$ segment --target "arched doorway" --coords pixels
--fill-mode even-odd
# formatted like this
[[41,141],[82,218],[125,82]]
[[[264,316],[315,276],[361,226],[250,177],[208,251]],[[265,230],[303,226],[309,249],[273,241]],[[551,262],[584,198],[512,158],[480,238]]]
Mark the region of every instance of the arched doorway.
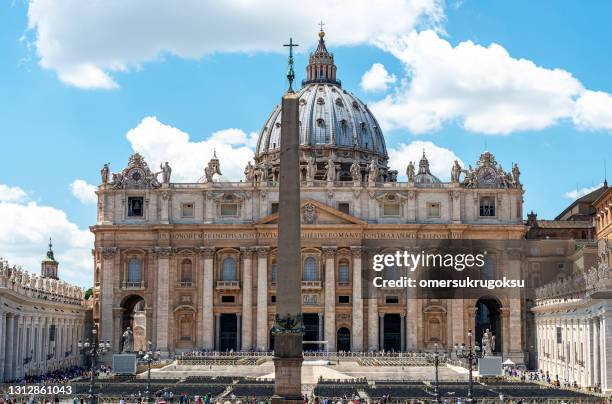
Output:
[[401,351],[401,318],[400,314],[384,314],[384,325],[383,332],[384,330],[383,349],[386,351],[394,351],[398,352]]
[[349,329],[345,327],[343,327],[337,330],[337,350],[340,351],[350,351],[351,347],[351,342],[350,338],[351,338]]
[[[303,321],[305,329],[305,332],[303,336],[303,341],[320,341],[319,324],[319,313],[303,313]],[[317,351],[322,349],[320,348],[326,348],[316,344],[303,344],[303,351]]]
[[493,351],[497,353],[502,352],[503,336],[503,331],[501,317],[501,303],[495,297],[481,297],[476,303],[475,326],[475,342],[481,345],[482,337],[487,328],[495,337],[495,346]]
[[[120,307],[123,309],[121,323],[121,336],[128,326],[133,331],[134,341],[134,351],[146,346],[147,337],[146,320],[145,301],[143,297],[139,295],[128,295],[122,301]],[[119,351],[123,350],[123,338],[121,337],[116,346],[118,347]]]

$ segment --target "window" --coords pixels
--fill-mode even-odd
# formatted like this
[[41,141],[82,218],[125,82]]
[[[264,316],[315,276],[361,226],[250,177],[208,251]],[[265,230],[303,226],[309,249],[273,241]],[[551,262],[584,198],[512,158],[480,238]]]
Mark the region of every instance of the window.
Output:
[[348,262],[344,261],[341,261],[339,265],[338,277],[338,281],[344,283],[348,283],[349,281],[349,266]]
[[386,216],[400,216],[400,205],[397,203],[385,203],[383,206],[383,215]]
[[386,301],[385,299],[386,304],[398,304],[399,302],[399,297],[397,296],[386,296]]
[[312,257],[307,257],[304,262],[303,275],[303,280],[306,281],[317,281],[318,279],[318,275],[316,258]]
[[180,282],[183,284],[191,284],[192,282],[192,264],[191,260],[187,259],[186,259],[182,261],[181,266],[181,273]]
[[49,330],[49,341],[55,341],[56,337],[56,326],[53,324],[51,324]]
[[128,267],[127,280],[128,284],[140,284],[141,280],[141,261],[137,258],[131,258],[128,262]]
[[277,263],[275,262],[273,262],[271,268],[271,282],[272,284],[276,284],[277,280]]
[[131,217],[142,217],[144,214],[143,203],[144,205],[144,198],[142,197],[128,197],[128,216]]
[[220,203],[220,208],[221,216],[238,216],[238,204],[232,203],[222,203],[221,205]]
[[350,204],[346,202],[342,202],[338,203],[338,210],[343,213],[348,214],[350,214]]
[[272,202],[271,205],[270,214],[273,214],[278,212],[279,208],[279,203],[277,202]]
[[194,204],[192,203],[185,203],[181,204],[181,217],[186,218],[193,218],[194,216]]
[[236,261],[232,258],[226,258],[223,260],[222,267],[222,277],[223,281],[237,281]]
[[481,269],[481,278],[485,280],[491,280],[496,279],[496,254],[489,254],[485,258],[484,266]]
[[221,298],[221,303],[235,303],[235,296],[229,295],[222,295]]
[[427,217],[432,218],[438,218],[441,216],[440,213],[440,203],[435,202],[437,203],[428,203],[427,206]]
[[350,304],[350,297],[345,295],[341,295],[339,296],[338,297],[338,303],[341,304]]
[[494,217],[495,215],[495,201],[494,197],[486,196],[488,197],[482,197],[480,200],[480,205],[479,209],[481,218],[482,217]]
[[276,295],[272,295],[271,298],[271,304],[275,304],[276,302]]
[[308,295],[304,295],[303,298],[303,304],[308,305],[314,305],[318,304],[318,295],[314,294],[310,294]]

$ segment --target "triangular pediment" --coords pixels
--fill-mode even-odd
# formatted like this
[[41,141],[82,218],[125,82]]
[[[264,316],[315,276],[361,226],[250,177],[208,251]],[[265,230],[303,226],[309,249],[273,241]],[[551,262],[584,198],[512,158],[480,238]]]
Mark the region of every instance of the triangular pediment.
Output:
[[[299,212],[302,225],[361,225],[366,224],[366,222],[351,215],[342,212],[334,208],[328,206],[320,202],[310,199],[304,199],[301,203]],[[263,218],[257,224],[278,224],[279,213],[277,212]]]

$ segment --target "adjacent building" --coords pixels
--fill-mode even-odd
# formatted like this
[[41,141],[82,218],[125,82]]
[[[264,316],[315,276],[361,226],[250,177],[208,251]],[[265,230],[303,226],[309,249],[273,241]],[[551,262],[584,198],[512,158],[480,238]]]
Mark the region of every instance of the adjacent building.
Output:
[[82,364],[82,357],[77,346],[78,339],[83,339],[87,307],[84,300],[84,293],[82,289],[59,280],[58,275],[58,265],[50,242],[48,251],[42,262],[40,275],[31,274],[19,267],[12,266],[6,261],[0,259],[0,382],[7,382],[19,379],[29,375],[37,375]]

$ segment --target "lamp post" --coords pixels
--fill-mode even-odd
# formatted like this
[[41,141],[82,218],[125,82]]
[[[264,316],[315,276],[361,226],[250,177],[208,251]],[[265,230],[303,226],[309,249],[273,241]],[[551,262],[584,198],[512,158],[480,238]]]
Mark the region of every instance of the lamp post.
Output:
[[92,330],[92,339],[91,343],[88,338],[83,343],[80,339],[77,345],[80,351],[91,359],[91,364],[90,369],[91,373],[90,378],[90,385],[88,395],[88,404],[96,404],[98,399],[95,393],[95,374],[98,356],[108,351],[111,346],[110,341],[99,341],[97,335],[97,329],[95,326]]
[[152,350],[152,341],[149,340],[147,343],[147,351],[143,352],[144,351],[139,351],[139,356],[143,361],[147,363],[147,388],[145,393],[148,403],[152,402],[151,399],[151,363],[159,358],[161,354],[161,350]]
[[470,403],[475,403],[476,401],[473,397],[473,371],[472,366],[475,359],[481,357],[480,347],[476,344],[472,345],[472,330],[470,329],[467,334],[468,338],[468,346],[466,347],[464,343],[460,345],[455,344],[454,350],[457,358],[462,359],[466,359],[467,361],[469,373],[468,396],[466,401]]
[[440,355],[438,351],[438,344],[436,343],[434,344],[435,350],[433,354],[431,354],[431,358],[433,358],[433,361],[435,369],[435,380],[434,391],[436,403],[442,403],[440,395],[439,386],[439,357]]

